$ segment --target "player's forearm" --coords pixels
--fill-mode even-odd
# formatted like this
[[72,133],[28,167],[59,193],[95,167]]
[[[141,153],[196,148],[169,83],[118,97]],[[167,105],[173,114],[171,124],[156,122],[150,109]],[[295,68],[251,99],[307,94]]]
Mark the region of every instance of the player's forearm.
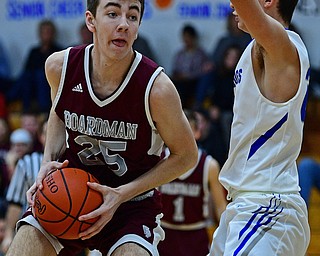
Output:
[[43,163],[58,160],[65,148],[65,128],[64,124],[60,119],[54,112],[53,114],[51,109],[51,113],[48,121],[48,125],[46,139],[46,143],[44,152]]

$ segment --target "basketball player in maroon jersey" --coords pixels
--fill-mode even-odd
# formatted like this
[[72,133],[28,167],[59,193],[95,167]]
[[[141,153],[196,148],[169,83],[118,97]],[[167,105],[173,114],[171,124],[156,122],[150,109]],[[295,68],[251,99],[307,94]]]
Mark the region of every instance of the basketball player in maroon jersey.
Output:
[[[162,194],[163,212],[162,225],[165,231],[165,240],[158,245],[160,256],[206,256],[209,252],[210,240],[209,242],[208,228],[212,226],[212,222],[219,223],[220,216],[226,207],[227,203],[225,190],[219,182],[218,178],[220,167],[217,161],[201,149],[198,149],[198,161],[196,165],[178,178],[166,184],[163,184],[159,189]],[[185,109],[186,115],[193,131],[195,139],[199,139],[201,135],[198,121],[194,112]],[[169,149],[165,149],[165,156],[170,155]]]
[[[82,221],[97,217],[101,217],[95,224],[80,234],[78,240],[64,240],[53,237],[46,233],[30,213],[18,222],[18,231],[7,254],[28,256],[47,255],[75,255],[84,248],[97,249],[104,255],[122,256],[127,255],[158,255],[157,244],[165,236],[160,226],[161,212],[160,194],[155,188],[178,177],[197,163],[197,147],[189,124],[183,112],[178,94],[173,84],[161,67],[132,49],[132,45],[137,36],[144,8],[144,0],[87,0],[86,23],[93,35],[94,45],[74,47],[53,54],[46,61],[46,75],[51,87],[52,105],[48,122],[47,138],[43,162],[36,182],[27,193],[29,204],[33,204],[32,196],[36,189],[42,189],[42,181],[47,173],[56,168],[75,167],[90,171],[102,184],[88,183],[91,188],[103,194],[104,202],[99,209],[78,218]],[[163,142],[167,145],[171,153],[169,157],[160,161]]]

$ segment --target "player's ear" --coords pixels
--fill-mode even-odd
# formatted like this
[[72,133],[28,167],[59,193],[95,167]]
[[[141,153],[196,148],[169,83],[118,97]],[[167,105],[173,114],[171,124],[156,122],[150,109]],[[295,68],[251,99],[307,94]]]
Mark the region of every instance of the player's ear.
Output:
[[95,30],[95,19],[93,15],[90,11],[86,11],[85,16],[86,25],[87,25],[89,31],[94,32]]
[[268,6],[275,4],[277,1],[278,0],[264,0],[264,5],[265,7]]

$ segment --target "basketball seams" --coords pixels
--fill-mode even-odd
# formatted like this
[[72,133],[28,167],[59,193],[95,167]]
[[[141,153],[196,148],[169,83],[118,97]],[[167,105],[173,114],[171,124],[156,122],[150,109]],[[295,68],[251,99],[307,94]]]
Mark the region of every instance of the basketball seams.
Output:
[[[86,193],[83,199],[81,206],[78,211],[76,216],[74,217],[71,215],[70,215],[74,220],[69,226],[66,230],[57,236],[61,236],[63,235],[73,226],[76,221],[80,222],[80,223],[79,227],[78,232],[84,231],[82,229],[83,224],[87,224],[91,225],[93,223],[89,223],[85,221],[79,221],[78,218],[81,214],[82,216],[82,211],[86,202],[87,198],[88,198],[89,190],[91,188],[87,187]],[[91,175],[88,173],[87,172],[88,181],[91,181]],[[68,185],[66,184],[65,184],[66,186]],[[64,177],[63,173],[62,174]],[[68,191],[69,193],[69,188]]]
[[[78,221],[79,216],[90,212],[97,208],[99,204],[103,202],[103,198],[101,194],[87,186],[86,182],[95,182],[99,183],[97,179],[88,172],[75,168],[63,168],[58,170],[51,179],[49,178],[45,184],[47,189],[42,191],[39,190],[39,206],[43,205],[47,205],[47,214],[41,217],[41,213],[35,209],[36,216],[40,223],[45,229],[48,228],[48,232],[58,237],[66,239],[78,239],[77,235],[82,231],[90,227],[99,218],[95,218],[85,221]],[[50,218],[61,215],[65,215],[62,219],[56,220],[50,220]],[[63,189],[56,193],[51,191],[55,187]],[[82,187],[78,193],[78,183]],[[62,207],[67,207],[69,207],[67,211]],[[50,209],[53,215],[50,216]],[[55,200],[52,198],[58,196]]]

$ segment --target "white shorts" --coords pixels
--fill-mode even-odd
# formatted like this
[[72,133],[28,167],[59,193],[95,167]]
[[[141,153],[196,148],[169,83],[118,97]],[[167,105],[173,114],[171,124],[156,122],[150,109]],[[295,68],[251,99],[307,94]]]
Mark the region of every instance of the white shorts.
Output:
[[213,240],[209,255],[219,256],[224,255],[229,255],[268,256],[272,255],[283,256],[293,255],[298,256],[304,256],[308,247],[310,240],[310,230],[308,222],[308,216],[306,204],[299,194],[274,194],[252,193],[241,193],[232,202],[228,204],[227,208],[221,217],[219,226],[213,236]]

